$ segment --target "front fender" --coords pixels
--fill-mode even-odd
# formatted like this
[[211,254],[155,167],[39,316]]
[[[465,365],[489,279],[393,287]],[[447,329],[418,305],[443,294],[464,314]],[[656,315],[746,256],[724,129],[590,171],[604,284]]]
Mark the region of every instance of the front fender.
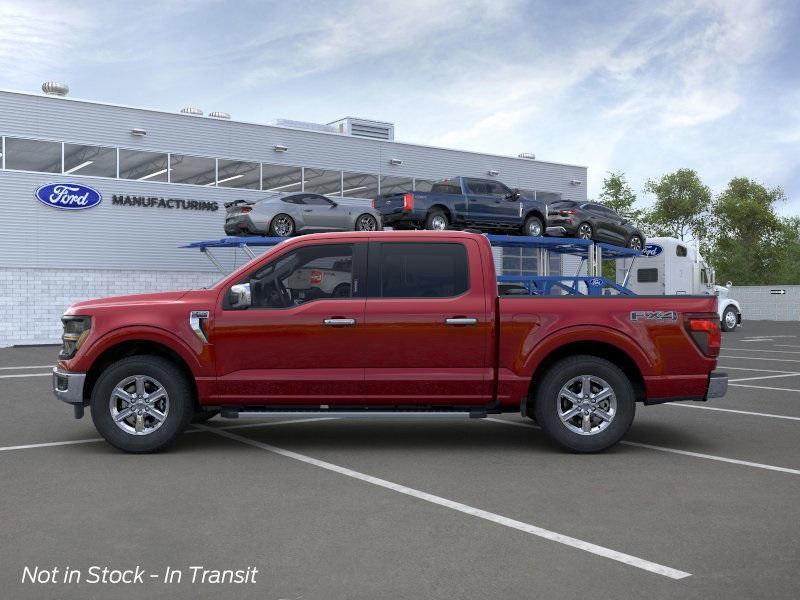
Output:
[[198,339],[193,339],[191,345],[171,331],[157,327],[145,325],[130,325],[114,329],[103,334],[75,358],[68,361],[63,361],[59,363],[64,369],[77,372],[87,372],[95,362],[103,353],[117,345],[134,341],[150,342],[162,345],[177,354],[184,362],[195,377],[213,377],[213,369],[208,345],[203,343]]

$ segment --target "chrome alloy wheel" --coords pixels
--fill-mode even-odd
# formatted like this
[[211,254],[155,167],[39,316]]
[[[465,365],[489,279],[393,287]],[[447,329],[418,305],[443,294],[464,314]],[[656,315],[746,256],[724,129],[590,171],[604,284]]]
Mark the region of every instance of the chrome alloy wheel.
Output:
[[356,225],[356,231],[375,231],[377,228],[377,222],[374,216],[368,214],[364,214],[358,218]]
[[542,235],[542,225],[537,219],[533,219],[529,221],[526,233],[529,236],[538,237]]
[[583,223],[578,227],[577,237],[581,239],[591,239],[592,235],[592,230],[591,226],[587,223]]
[[169,413],[170,404],[168,394],[162,384],[153,378],[145,375],[133,375],[125,378],[114,387],[109,402],[109,409],[114,423],[124,432],[133,435],[148,435],[159,429],[164,423]]
[[595,435],[607,429],[613,420],[617,412],[617,400],[614,391],[606,381],[594,375],[580,375],[569,380],[560,390],[556,401],[558,415],[563,424],[572,432],[581,435]]
[[727,329],[731,330],[735,328],[737,324],[737,316],[736,311],[730,310],[725,312],[724,316],[725,324]]
[[276,235],[280,237],[287,237],[292,234],[294,227],[291,218],[285,215],[279,215],[274,218],[272,225],[272,228]]
[[447,219],[443,215],[437,214],[432,217],[430,221],[430,226],[432,230],[441,231],[447,229]]
[[641,250],[642,248],[642,241],[640,237],[636,236],[632,237],[629,243],[629,248],[636,250]]

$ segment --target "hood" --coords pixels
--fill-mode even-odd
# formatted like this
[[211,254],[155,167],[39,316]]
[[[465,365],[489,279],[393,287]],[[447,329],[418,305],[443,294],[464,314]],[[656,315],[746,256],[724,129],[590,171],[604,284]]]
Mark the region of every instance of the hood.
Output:
[[725,287],[726,286],[715,285],[714,288],[715,294],[719,297],[727,297],[729,293],[729,288]]
[[143,304],[167,303],[179,300],[189,292],[187,291],[174,291],[170,292],[164,292],[141,294],[128,295],[91,299],[78,302],[71,305],[65,314],[78,314],[81,310],[104,307]]

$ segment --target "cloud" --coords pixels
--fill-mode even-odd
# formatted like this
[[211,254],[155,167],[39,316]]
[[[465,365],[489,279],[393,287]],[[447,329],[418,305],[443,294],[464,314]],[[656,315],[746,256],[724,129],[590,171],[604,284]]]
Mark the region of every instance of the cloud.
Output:
[[85,12],[78,7],[55,2],[33,2],[22,0],[4,0],[0,5],[0,63],[5,81],[25,80],[34,77],[42,79],[52,73],[57,75],[65,72],[71,66],[65,63],[65,55],[91,39],[84,34],[93,27]]

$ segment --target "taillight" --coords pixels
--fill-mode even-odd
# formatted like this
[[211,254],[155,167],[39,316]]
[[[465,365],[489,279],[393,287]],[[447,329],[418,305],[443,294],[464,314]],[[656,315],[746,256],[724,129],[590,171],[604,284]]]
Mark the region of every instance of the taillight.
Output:
[[403,196],[403,211],[409,211],[413,210],[414,204],[414,197],[413,193],[405,193]]
[[242,213],[248,213],[252,211],[252,207],[242,207],[241,210]]
[[687,330],[695,343],[704,355],[714,358],[719,356],[721,345],[721,335],[719,319],[716,314],[712,316],[688,316],[686,324]]
[[377,200],[378,199],[374,198],[371,200],[371,204],[373,209],[377,209]]
[[560,213],[563,216],[567,216],[576,214],[576,210],[572,209],[569,209],[565,210],[561,210]]

